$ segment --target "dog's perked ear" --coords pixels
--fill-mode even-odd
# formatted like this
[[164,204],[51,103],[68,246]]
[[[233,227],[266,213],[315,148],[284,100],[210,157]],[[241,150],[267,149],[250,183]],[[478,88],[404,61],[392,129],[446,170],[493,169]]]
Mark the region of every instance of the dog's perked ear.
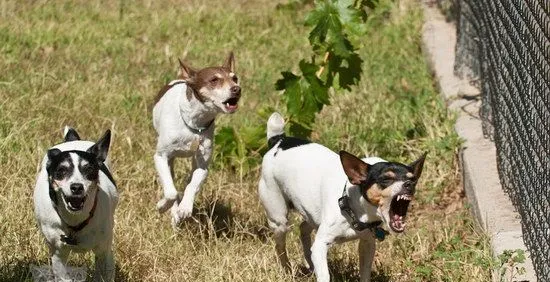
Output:
[[225,61],[222,67],[228,69],[229,69],[230,72],[234,72],[235,66],[235,62],[234,55],[233,51],[231,51]]
[[79,135],[76,131],[76,130],[68,126],[65,126],[64,133],[64,141],[67,142],[79,140],[81,140],[80,136]]
[[355,185],[359,185],[363,182],[367,180],[368,175],[369,165],[360,159],[353,155],[345,151],[340,151],[340,158],[344,171],[348,177],[349,181]]
[[195,76],[197,72],[196,70],[189,65],[184,62],[180,59],[178,58],[179,63],[180,67],[180,72],[179,76],[181,79],[188,80],[188,81],[193,79]]
[[111,131],[107,130],[104,135],[100,138],[101,139],[86,151],[91,154],[95,155],[98,161],[103,162],[106,160],[109,149],[111,136]]
[[47,170],[49,174],[50,173],[50,169],[54,159],[62,153],[62,151],[56,148],[52,148],[54,149],[50,149],[47,151],[47,155],[48,159],[46,165],[46,172]]
[[413,162],[409,165],[412,169],[413,167],[413,173],[416,179],[419,179],[422,173],[424,163],[427,152],[425,152],[420,158]]

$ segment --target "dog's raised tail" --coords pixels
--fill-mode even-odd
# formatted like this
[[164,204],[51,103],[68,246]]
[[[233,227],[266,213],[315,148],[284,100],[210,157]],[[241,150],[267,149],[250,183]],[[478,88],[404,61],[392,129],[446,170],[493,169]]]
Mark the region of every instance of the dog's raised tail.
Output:
[[276,136],[283,135],[284,133],[284,127],[285,123],[283,118],[282,115],[277,112],[274,112],[269,118],[267,122],[267,138],[268,140]]
[[284,138],[284,128],[285,122],[282,116],[282,115],[277,112],[273,112],[275,113],[272,113],[267,122],[267,133],[268,145],[269,149],[273,148],[278,142]]

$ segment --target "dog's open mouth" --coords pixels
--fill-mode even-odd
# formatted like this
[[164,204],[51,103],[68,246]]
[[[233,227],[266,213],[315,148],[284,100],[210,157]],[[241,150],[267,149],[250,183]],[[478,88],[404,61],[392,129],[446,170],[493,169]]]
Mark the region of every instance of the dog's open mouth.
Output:
[[84,203],[85,203],[87,197],[85,196],[67,196],[63,194],[64,201],[65,201],[69,210],[75,212],[80,210],[84,207]]
[[239,99],[238,97],[232,97],[234,98],[230,98],[224,101],[223,103],[227,111],[232,112],[236,111],[238,107],[238,103]]
[[406,194],[401,194],[393,197],[391,202],[389,214],[390,218],[390,224],[391,229],[395,232],[400,233],[404,231],[406,225],[405,221],[406,215],[410,202],[412,199],[412,195]]

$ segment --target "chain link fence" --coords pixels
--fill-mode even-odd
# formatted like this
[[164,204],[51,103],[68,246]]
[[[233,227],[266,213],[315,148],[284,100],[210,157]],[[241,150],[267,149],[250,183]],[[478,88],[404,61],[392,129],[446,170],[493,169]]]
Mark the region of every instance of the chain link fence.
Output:
[[482,118],[484,135],[494,140],[497,148],[497,160],[500,180],[505,190],[510,196],[521,217],[525,242],[530,252],[539,281],[550,281],[550,87],[550,0],[456,0],[458,32],[456,55],[455,74],[471,80],[482,90],[482,107],[480,113]]

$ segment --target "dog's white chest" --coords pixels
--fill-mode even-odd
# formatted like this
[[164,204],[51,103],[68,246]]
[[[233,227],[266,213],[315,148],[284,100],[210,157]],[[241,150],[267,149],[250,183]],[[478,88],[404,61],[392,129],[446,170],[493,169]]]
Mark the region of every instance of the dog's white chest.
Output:
[[193,134],[185,136],[185,134],[179,138],[175,139],[170,146],[165,147],[168,151],[172,151],[175,155],[183,157],[187,157],[192,155],[198,151],[202,151],[211,147],[211,140],[204,134]]

